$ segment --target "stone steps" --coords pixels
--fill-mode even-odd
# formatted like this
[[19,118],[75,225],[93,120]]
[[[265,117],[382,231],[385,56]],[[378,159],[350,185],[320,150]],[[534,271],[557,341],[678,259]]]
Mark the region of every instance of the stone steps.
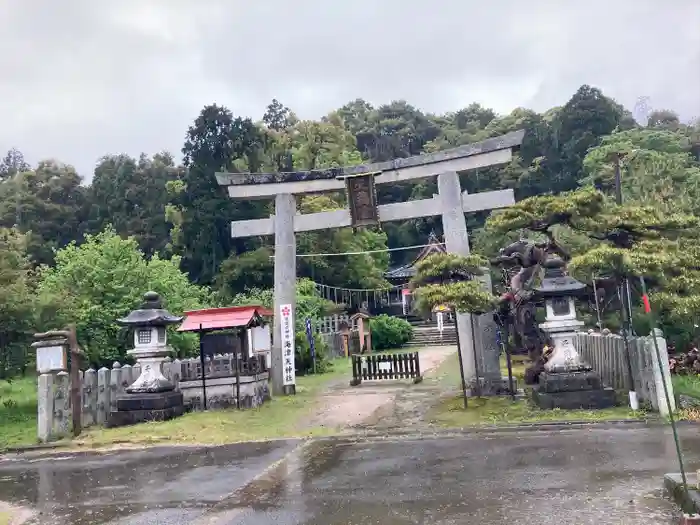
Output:
[[456,345],[457,341],[457,337],[454,329],[454,325],[445,325],[444,329],[441,336],[439,329],[438,331],[436,327],[431,327],[427,328],[423,327],[419,328],[414,328],[413,337],[406,345],[415,347],[424,346]]

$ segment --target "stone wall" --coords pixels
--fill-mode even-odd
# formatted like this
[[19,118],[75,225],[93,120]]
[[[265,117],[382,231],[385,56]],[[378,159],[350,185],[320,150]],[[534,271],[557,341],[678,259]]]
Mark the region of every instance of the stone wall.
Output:
[[[646,337],[633,337],[629,338],[630,359],[635,391],[640,402],[665,416],[669,412],[665,398],[663,383],[664,377],[669,391],[671,411],[675,411],[675,401],[668,360],[666,341],[661,331],[658,330]],[[585,361],[592,366],[594,370],[600,374],[605,384],[619,391],[628,392],[624,338],[618,334],[585,333],[581,332],[576,335],[576,347]],[[658,363],[652,335],[655,335],[661,357],[662,373]]]
[[[268,383],[269,374],[265,355],[256,355],[250,359],[238,359],[238,368],[233,354],[224,354],[205,359],[204,367],[207,392],[207,408],[236,407],[236,381],[240,379],[240,408],[257,407],[270,398]],[[137,379],[141,371],[139,365],[125,365],[115,362],[111,368],[90,369],[80,372],[82,399],[82,427],[106,424],[110,412],[115,411],[117,397],[126,393],[126,388]],[[71,421],[70,380],[67,371],[53,374],[43,374],[38,377],[38,437],[40,441],[50,441],[68,435]],[[192,410],[201,410],[203,406],[202,364],[199,359],[167,360],[163,365],[163,374],[173,382],[178,390],[182,391],[185,403]]]

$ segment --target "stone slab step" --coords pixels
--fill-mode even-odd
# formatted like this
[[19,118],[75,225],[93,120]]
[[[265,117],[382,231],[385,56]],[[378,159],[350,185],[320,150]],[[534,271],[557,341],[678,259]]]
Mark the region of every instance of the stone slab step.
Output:
[[436,346],[447,346],[456,345],[456,340],[434,340],[432,341],[420,341],[422,342],[410,341],[403,346],[410,347]]

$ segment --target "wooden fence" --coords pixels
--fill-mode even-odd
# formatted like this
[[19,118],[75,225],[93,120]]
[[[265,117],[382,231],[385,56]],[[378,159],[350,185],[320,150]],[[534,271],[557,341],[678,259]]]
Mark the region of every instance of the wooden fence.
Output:
[[398,379],[414,379],[415,384],[422,381],[418,351],[410,353],[386,354],[352,354],[352,363],[353,377],[351,385],[355,386],[361,384],[362,381],[368,381]]
[[[671,404],[671,411],[676,410],[668,360],[667,346],[661,330],[658,330],[646,337],[629,337],[630,362],[635,391],[639,400],[664,415],[668,413],[662,381],[666,381],[667,386],[670,390]],[[626,392],[630,389],[627,383],[627,365],[624,340],[622,336],[615,334],[587,333],[577,333],[575,344],[583,359],[600,374],[605,384],[617,390]],[[660,352],[662,373],[657,360],[653,337],[655,336]]]

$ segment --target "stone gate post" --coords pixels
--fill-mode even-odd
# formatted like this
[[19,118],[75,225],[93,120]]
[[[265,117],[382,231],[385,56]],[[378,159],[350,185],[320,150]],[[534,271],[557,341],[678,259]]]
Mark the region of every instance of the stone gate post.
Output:
[[68,343],[66,338],[37,339],[31,346],[36,352],[36,366],[38,374],[37,387],[37,437],[40,442],[49,442],[60,438],[67,434],[68,430],[67,425],[70,405],[69,388],[67,349]]
[[[445,242],[448,253],[454,253],[465,256],[470,254],[470,249],[465,217],[463,208],[461,186],[457,172],[446,172],[438,175],[438,188],[440,200],[442,207],[442,219]],[[471,386],[476,378],[476,368],[472,329],[472,314],[457,313],[456,320],[462,355],[462,364],[466,383]]]
[[273,395],[280,395],[293,393],[294,385],[283,386],[284,367],[282,341],[282,320],[279,309],[283,305],[290,305],[291,311],[291,319],[295,320],[296,276],[296,242],[294,228],[294,221],[296,213],[296,197],[291,194],[278,194],[275,198],[275,213],[274,222],[275,244],[274,287],[274,325],[272,359],[272,375]]

